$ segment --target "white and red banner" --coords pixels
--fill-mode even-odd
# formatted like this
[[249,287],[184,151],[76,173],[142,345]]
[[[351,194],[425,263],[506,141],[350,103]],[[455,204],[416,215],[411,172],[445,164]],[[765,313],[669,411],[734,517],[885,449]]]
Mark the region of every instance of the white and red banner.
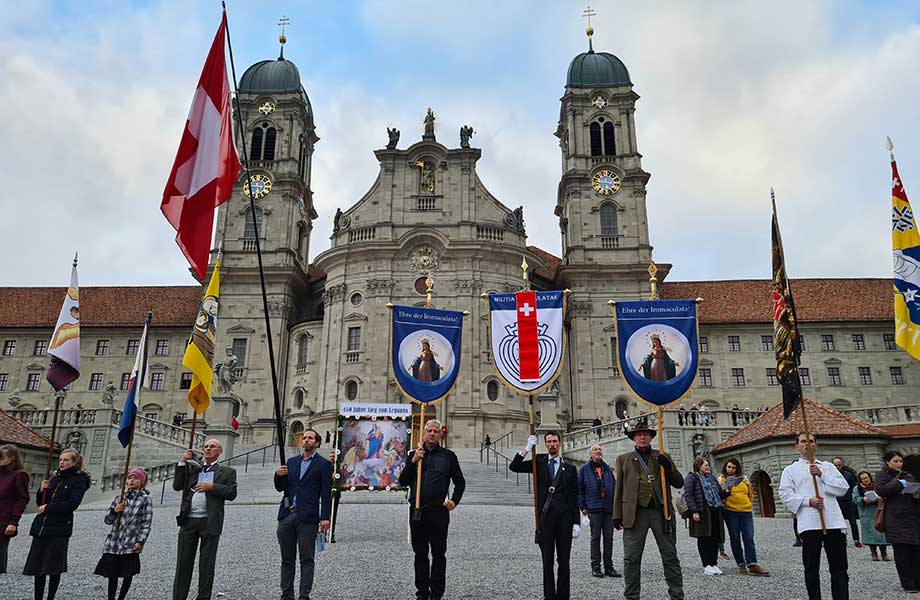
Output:
[[177,232],[176,241],[200,280],[205,277],[209,259],[215,209],[230,197],[241,167],[234,145],[231,124],[230,90],[227,76],[224,46],[227,22],[224,14],[202,71],[176,157],[163,194],[161,211]]
[[565,338],[563,326],[565,295],[562,291],[537,292],[523,291],[515,294],[489,294],[491,347],[493,362],[502,382],[521,394],[536,394],[552,384],[561,372],[565,347]]
[[50,341],[47,354],[51,357],[51,363],[46,375],[47,379],[55,390],[60,391],[69,385],[79,377],[80,367],[80,322],[79,287],[75,257],[70,281],[61,310]]

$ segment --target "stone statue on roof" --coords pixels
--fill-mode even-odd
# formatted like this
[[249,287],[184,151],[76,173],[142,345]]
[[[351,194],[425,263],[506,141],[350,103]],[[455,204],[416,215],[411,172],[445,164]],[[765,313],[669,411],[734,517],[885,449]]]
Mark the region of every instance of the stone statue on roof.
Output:
[[388,143],[385,149],[395,149],[400,138],[400,131],[395,128],[391,128],[387,127],[388,139]]
[[435,141],[435,123],[436,117],[431,108],[429,107],[423,121],[424,129],[423,140],[428,140]]
[[470,139],[473,135],[475,133],[472,127],[465,125],[460,128],[460,138],[461,148],[470,148]]

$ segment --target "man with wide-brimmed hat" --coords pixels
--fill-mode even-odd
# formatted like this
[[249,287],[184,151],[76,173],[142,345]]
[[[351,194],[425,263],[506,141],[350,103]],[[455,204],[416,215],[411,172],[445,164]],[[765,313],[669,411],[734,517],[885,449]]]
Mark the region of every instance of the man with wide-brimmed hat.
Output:
[[[613,511],[614,528],[623,529],[624,559],[624,597],[628,600],[640,600],[641,560],[648,532],[652,531],[661,555],[666,579],[671,600],[683,600],[682,572],[676,548],[676,524],[670,488],[683,488],[683,478],[668,455],[652,449],[651,442],[656,434],[644,419],[626,432],[635,445],[634,450],[619,456],[615,464],[616,484]],[[661,476],[662,467],[668,487],[666,497],[662,495]],[[667,504],[669,519],[665,521],[663,507]]]

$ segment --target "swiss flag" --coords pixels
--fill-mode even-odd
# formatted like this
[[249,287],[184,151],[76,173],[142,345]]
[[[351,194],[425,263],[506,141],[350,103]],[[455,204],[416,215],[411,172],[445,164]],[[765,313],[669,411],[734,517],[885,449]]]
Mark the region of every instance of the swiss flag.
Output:
[[177,232],[176,241],[200,280],[205,278],[208,264],[215,209],[229,198],[241,167],[234,145],[231,127],[230,93],[226,69],[224,47],[227,21],[224,13],[203,69],[173,166],[163,194],[161,211]]
[[535,291],[523,291],[515,294],[517,317],[517,324],[520,373],[520,379],[523,382],[540,380],[539,355],[538,326]]

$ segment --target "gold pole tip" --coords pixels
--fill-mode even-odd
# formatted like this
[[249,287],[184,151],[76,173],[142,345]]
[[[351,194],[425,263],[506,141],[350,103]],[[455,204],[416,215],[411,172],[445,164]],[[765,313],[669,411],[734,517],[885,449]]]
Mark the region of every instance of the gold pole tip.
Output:
[[586,34],[589,38],[593,36],[594,32],[594,31],[593,27],[589,26],[586,29]]

